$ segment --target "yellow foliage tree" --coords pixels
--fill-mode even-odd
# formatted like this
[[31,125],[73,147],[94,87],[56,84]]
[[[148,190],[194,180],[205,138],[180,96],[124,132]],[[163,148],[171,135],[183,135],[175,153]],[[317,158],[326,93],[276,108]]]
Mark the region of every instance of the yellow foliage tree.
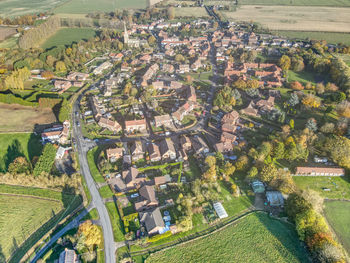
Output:
[[320,100],[313,95],[309,94],[307,95],[303,98],[302,103],[306,106],[310,108],[318,108],[320,105]]
[[97,225],[91,224],[93,223],[89,220],[86,221],[79,225],[78,234],[81,237],[83,237],[83,241],[85,246],[91,251],[96,247],[94,246],[100,246],[102,243],[102,235],[100,230]]

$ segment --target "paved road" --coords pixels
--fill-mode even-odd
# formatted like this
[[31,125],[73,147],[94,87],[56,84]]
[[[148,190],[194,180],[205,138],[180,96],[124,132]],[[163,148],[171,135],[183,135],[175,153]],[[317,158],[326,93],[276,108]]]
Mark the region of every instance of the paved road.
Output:
[[[92,198],[91,205],[97,209],[99,216],[101,225],[103,230],[104,241],[105,263],[116,263],[115,250],[115,246],[112,227],[108,212],[102,198],[99,193],[98,189],[92,176],[88,164],[87,157],[87,153],[89,149],[93,145],[88,145],[83,138],[82,132],[80,126],[76,124],[79,123],[79,117],[74,114],[73,115],[73,132],[76,144],[76,150],[78,154],[81,172],[85,179],[90,192]],[[77,111],[79,112],[79,100],[77,100],[73,108],[73,113]]]
[[29,262],[34,263],[46,252],[47,248],[48,249],[63,235],[70,230],[79,226],[79,221],[89,212],[86,209],[80,213],[75,219],[71,221],[63,228],[53,236],[51,238],[48,243],[44,244],[46,245],[42,247],[40,251],[36,253],[35,257]]

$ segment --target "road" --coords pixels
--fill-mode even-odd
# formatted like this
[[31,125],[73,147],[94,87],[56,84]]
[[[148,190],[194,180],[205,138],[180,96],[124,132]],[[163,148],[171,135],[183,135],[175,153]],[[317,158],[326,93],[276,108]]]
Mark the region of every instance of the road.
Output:
[[70,221],[67,225],[54,235],[51,238],[48,243],[45,244],[30,262],[33,263],[34,263],[41,258],[41,257],[46,251],[48,249],[63,235],[70,230],[74,228],[78,227],[80,221],[84,216],[88,214],[88,210],[85,209],[85,210],[80,213],[74,220]]
[[[112,227],[108,212],[102,198],[99,193],[98,189],[92,176],[88,165],[87,156],[88,151],[93,145],[89,144],[84,140],[81,129],[80,124],[78,125],[76,124],[80,123],[79,116],[73,114],[73,135],[75,139],[76,145],[76,151],[78,154],[80,166],[80,172],[84,177],[86,182],[92,198],[91,202],[91,206],[96,208],[98,212],[99,216],[99,220],[102,227],[103,233],[104,241],[105,263],[116,263],[115,250],[115,245]],[[79,98],[75,103],[73,107],[73,113],[81,111],[79,109]]]

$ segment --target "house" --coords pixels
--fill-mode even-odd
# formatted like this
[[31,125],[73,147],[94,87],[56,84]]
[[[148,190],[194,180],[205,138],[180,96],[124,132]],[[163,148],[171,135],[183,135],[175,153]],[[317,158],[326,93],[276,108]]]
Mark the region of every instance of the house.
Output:
[[239,118],[239,114],[238,112],[233,110],[232,112],[231,110],[231,112],[224,115],[221,121],[223,123],[230,123],[235,124]]
[[229,143],[233,144],[236,140],[236,136],[230,133],[226,132],[222,132],[220,142],[225,143]]
[[140,174],[139,173],[137,168],[131,167],[129,170],[125,171],[122,172],[122,178],[127,188],[135,188],[139,187],[142,183],[146,181],[146,177]]
[[49,142],[50,143],[54,143],[59,142],[60,139],[62,135],[63,127],[62,125],[54,125],[53,127],[46,129],[41,133],[41,138],[43,143]]
[[192,146],[191,140],[190,140],[188,136],[184,135],[180,137],[180,143],[182,147],[182,148],[184,151],[188,151],[191,150]]
[[54,83],[55,89],[57,89],[59,94],[61,94],[70,88],[72,85],[70,81],[58,80],[57,79]]
[[79,262],[78,258],[74,250],[72,250],[67,248],[66,247],[64,251],[60,253],[58,263],[75,263]]
[[168,181],[166,176],[156,176],[158,177],[154,177],[154,185],[159,185],[166,184]]
[[157,90],[165,88],[164,87],[164,82],[162,81],[153,81],[152,84],[153,88]]
[[186,89],[186,100],[187,100],[191,102],[196,102],[196,94],[195,90],[193,86],[188,86]]
[[123,156],[123,149],[121,148],[110,148],[106,150],[106,153],[108,161],[112,162],[116,162],[117,160]]
[[209,153],[209,148],[202,138],[198,136],[197,137],[193,137],[191,141],[192,141],[192,146],[196,154],[204,154]]
[[158,127],[164,126],[165,127],[171,127],[173,126],[173,122],[171,116],[168,114],[164,115],[156,116],[154,117],[155,121],[155,126]]
[[274,106],[275,97],[271,96],[266,100],[260,100],[255,104],[258,109],[263,112],[268,112],[272,110]]
[[116,121],[114,121],[104,117],[101,117],[98,122],[98,125],[104,128],[106,128],[111,131],[116,133],[122,130],[121,125]]
[[323,167],[297,167],[294,176],[343,176],[345,175],[345,171],[343,168]]
[[328,162],[328,158],[326,157],[322,157],[314,156],[314,162],[319,163],[327,163]]
[[178,89],[182,88],[183,84],[181,82],[175,81],[171,81],[170,84],[170,88],[173,89]]
[[135,202],[135,210],[138,212],[147,210],[153,207],[159,206],[158,205],[158,201],[156,198],[156,194],[154,189],[153,186],[149,185],[144,185],[139,189],[140,199],[139,201]]
[[216,152],[227,153],[231,152],[233,149],[233,143],[229,142],[219,142],[214,145],[214,148]]
[[181,122],[183,119],[185,115],[186,115],[193,110],[194,106],[191,102],[191,104],[187,102],[185,104],[181,106],[178,110],[173,113],[172,114],[173,118],[178,122]]
[[143,145],[141,141],[135,141],[132,145],[130,149],[131,155],[132,155],[132,159],[133,161],[137,161],[144,158],[144,153]]
[[70,124],[71,123],[67,120],[63,122],[63,127],[60,137],[59,141],[62,145],[63,144],[67,143],[69,136]]
[[251,101],[247,107],[241,110],[240,111],[241,114],[243,114],[254,117],[258,117],[259,116],[258,111],[258,110],[254,108],[255,105],[253,101]]
[[67,76],[67,80],[72,81],[76,81],[81,82],[87,80],[87,79],[89,76],[90,75],[86,73],[76,72],[72,72]]
[[157,162],[161,160],[161,156],[160,152],[159,147],[158,145],[154,143],[150,143],[148,146],[149,158],[151,162]]
[[163,231],[165,227],[165,225],[159,208],[157,208],[153,210],[153,211],[141,213],[139,214],[140,218],[140,222],[145,226],[149,236],[157,234]]
[[96,75],[100,75],[104,72],[103,71],[113,66],[109,61],[107,61],[103,63],[96,68],[94,69],[93,74]]
[[179,73],[188,73],[190,70],[190,66],[187,64],[183,64],[179,65],[179,71],[178,69]]
[[125,121],[125,130],[127,133],[138,132],[143,132],[147,131],[146,120],[144,119],[140,119],[142,120],[137,120]]
[[174,145],[172,141],[168,138],[167,138],[163,140],[162,140],[160,144],[160,149],[161,155],[163,160],[171,159],[172,160],[176,159],[176,153]]

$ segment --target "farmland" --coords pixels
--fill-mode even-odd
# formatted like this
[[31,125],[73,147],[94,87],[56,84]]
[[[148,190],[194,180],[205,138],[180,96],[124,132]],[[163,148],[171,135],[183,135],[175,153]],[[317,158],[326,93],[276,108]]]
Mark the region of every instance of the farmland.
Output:
[[98,1],[90,0],[71,0],[56,8],[54,12],[58,14],[60,13],[73,14],[85,14],[95,12],[107,12],[112,11],[117,9],[130,8],[145,8],[147,1],[145,0],[128,0],[130,1],[122,0],[102,0]]
[[21,0],[4,0],[0,1],[0,14],[1,16],[10,17],[18,16],[26,14],[33,13],[45,12],[50,10],[61,3],[65,1],[61,0],[40,0],[42,1],[28,0],[25,1]]
[[[209,236],[193,241],[189,244],[179,245],[164,251],[161,251],[151,255],[146,262],[150,263],[161,262],[252,262],[307,262],[305,254],[306,253],[300,245],[298,238],[292,227],[281,222],[270,218],[264,214],[251,214],[234,225],[228,227],[221,231],[214,233]],[[191,249],[187,248],[191,245]]]
[[0,195],[0,208],[1,212],[0,217],[0,245],[6,258],[8,258],[13,251],[33,232],[51,218],[52,213],[56,213],[62,209],[62,205],[61,202],[53,200],[44,200],[31,197],[24,197]]
[[327,219],[329,223],[333,229],[336,233],[338,238],[348,252],[350,252],[350,202],[338,201],[329,201],[325,203],[325,207],[324,211]]
[[87,40],[95,36],[96,36],[96,32],[94,29],[88,28],[63,28],[59,30],[54,34],[54,35],[49,38],[43,43],[41,47],[45,49],[49,49],[56,46],[63,45],[70,45],[74,42],[78,42],[82,40]]
[[33,131],[34,126],[37,124],[45,124],[55,122],[56,118],[51,109],[47,109],[35,108],[28,106],[24,106],[16,104],[6,104],[0,103],[0,109],[1,113],[0,120],[0,132],[24,132]]
[[6,171],[8,164],[12,162],[16,157],[21,156],[25,156],[28,160],[32,160],[33,156],[39,156],[41,153],[42,145],[39,141],[39,137],[31,133],[17,133],[12,134],[0,134],[0,172]]
[[239,8],[234,12],[221,12],[227,19],[235,21],[252,21],[257,22],[270,29],[271,30],[285,30],[308,31],[337,32],[350,32],[350,22],[349,18],[350,14],[350,8],[322,7],[300,6],[264,6],[246,5]]
[[209,17],[207,12],[206,11],[204,7],[183,7],[179,8],[175,8],[175,16],[178,17]]
[[335,44],[341,43],[349,45],[350,43],[350,34],[348,33],[323,32],[315,32],[293,31],[277,31],[273,33],[275,34],[283,37],[287,37],[292,39],[303,40],[324,40],[328,43]]
[[313,176],[312,177],[304,176],[294,176],[293,179],[298,187],[301,189],[310,189],[319,192],[322,197],[332,199],[336,199],[341,198],[350,199],[350,195],[349,190],[350,184],[346,178],[340,177]]
[[239,0],[239,4],[244,5],[282,5],[301,6],[350,6],[350,1],[348,0]]

